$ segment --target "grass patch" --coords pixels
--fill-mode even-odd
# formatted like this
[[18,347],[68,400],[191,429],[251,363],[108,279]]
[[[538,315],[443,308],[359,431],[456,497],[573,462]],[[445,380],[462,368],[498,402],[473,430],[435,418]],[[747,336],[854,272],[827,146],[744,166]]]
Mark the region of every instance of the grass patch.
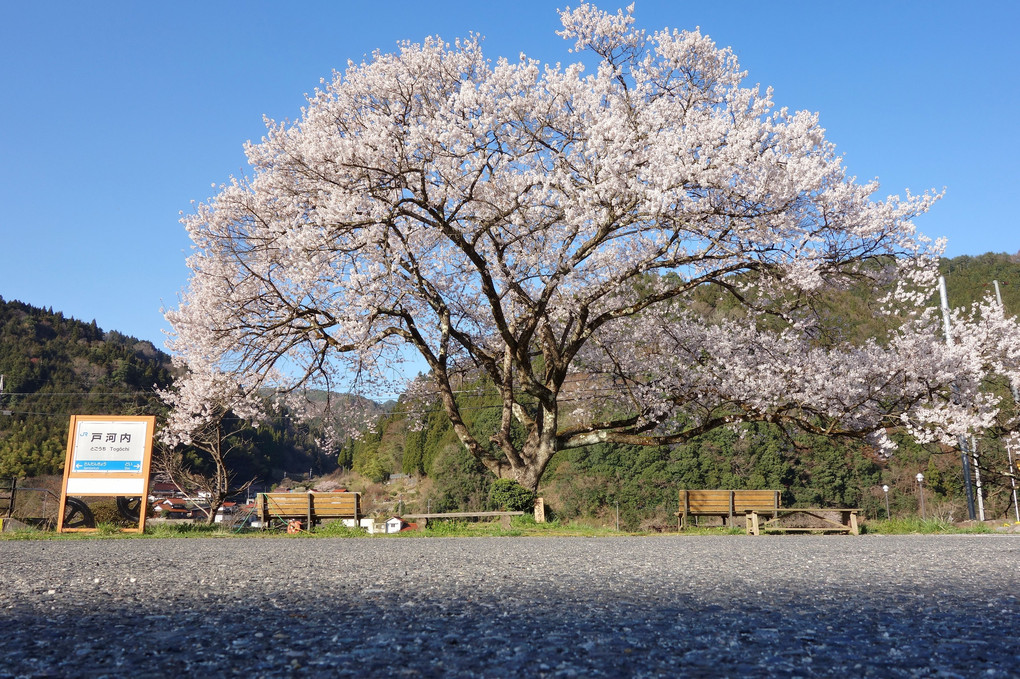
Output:
[[332,521],[321,525],[315,529],[313,535],[317,537],[344,538],[351,538],[362,537],[366,535],[365,530],[344,525],[341,521]]
[[182,522],[147,522],[145,529],[145,537],[161,538],[198,537],[225,537],[234,535],[232,530],[220,524],[191,523]]
[[[617,531],[612,527],[584,521],[563,522],[557,519],[539,525],[530,514],[511,518],[510,528],[504,528],[500,521],[432,520],[425,531],[405,531],[395,534],[369,535],[360,528],[351,528],[338,521],[322,524],[313,531],[305,531],[288,537],[307,539],[324,538],[367,538],[480,537],[593,537],[678,535],[672,531],[662,533],[651,531]],[[147,522],[144,534],[121,532],[121,527],[111,523],[100,523],[95,531],[58,534],[51,530],[27,527],[0,533],[0,540],[40,540],[206,538],[239,537],[258,539],[283,537],[288,535],[281,530],[234,529],[223,525],[185,522]],[[861,534],[895,535],[904,534],[981,534],[995,532],[988,525],[980,523],[970,526],[961,526],[935,519],[922,520],[918,516],[890,520],[861,522]],[[688,526],[679,536],[733,536],[746,534],[743,526]]]
[[862,524],[862,533],[871,534],[897,535],[904,534],[976,534],[993,532],[984,524],[978,524],[972,527],[960,527],[946,521],[938,519],[923,519],[919,517],[907,517],[878,521],[868,521]]

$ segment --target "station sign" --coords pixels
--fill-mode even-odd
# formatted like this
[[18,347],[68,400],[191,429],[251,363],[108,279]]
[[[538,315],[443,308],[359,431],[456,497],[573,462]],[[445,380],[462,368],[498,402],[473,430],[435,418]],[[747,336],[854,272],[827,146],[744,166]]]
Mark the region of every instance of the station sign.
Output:
[[73,415],[70,422],[57,531],[72,530],[62,526],[66,496],[111,496],[141,497],[139,531],[144,530],[145,508],[148,496],[149,475],[155,416],[97,416]]

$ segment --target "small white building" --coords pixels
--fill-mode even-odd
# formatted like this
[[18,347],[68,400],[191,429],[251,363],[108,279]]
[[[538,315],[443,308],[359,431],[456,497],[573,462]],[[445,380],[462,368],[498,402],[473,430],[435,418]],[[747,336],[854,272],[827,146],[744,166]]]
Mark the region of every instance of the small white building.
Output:
[[[359,526],[370,534],[378,534],[397,533],[408,526],[408,523],[399,517],[395,516],[383,522],[376,521],[375,519],[369,517],[360,519]],[[345,519],[344,521],[345,525],[353,526],[353,520]]]
[[[382,533],[386,532],[385,524],[377,522],[371,517],[360,518],[359,524],[368,534]],[[349,520],[344,520],[345,524]]]

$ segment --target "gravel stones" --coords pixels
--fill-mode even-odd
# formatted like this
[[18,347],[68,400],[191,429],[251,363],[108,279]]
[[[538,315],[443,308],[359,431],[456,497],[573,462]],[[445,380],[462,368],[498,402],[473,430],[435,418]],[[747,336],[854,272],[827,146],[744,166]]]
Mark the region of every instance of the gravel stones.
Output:
[[118,677],[180,674],[219,676],[406,676],[410,677],[741,676],[1010,677],[1020,673],[1020,606],[1020,539],[1010,535],[962,536],[687,536],[598,538],[381,538],[351,539],[253,538],[2,542],[0,550],[0,676]]

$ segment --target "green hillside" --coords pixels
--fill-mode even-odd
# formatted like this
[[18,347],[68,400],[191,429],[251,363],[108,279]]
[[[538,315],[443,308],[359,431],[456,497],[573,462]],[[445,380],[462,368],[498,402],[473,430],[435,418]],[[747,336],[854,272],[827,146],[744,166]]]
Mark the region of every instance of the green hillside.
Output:
[[[916,445],[903,439],[896,454],[886,460],[863,441],[827,439],[758,424],[714,431],[681,446],[645,447],[604,444],[558,453],[546,473],[540,491],[560,517],[605,520],[619,509],[621,523],[630,528],[663,528],[675,524],[678,488],[764,488],[781,490],[784,505],[861,507],[871,517],[885,516],[884,484],[890,485],[889,502],[892,513],[917,511],[918,493],[915,475],[924,473],[928,511],[943,518],[965,519],[966,511],[959,451]],[[444,412],[435,403],[419,429],[409,425],[402,404],[344,454],[354,469],[376,480],[394,471],[430,478],[429,493],[421,499],[433,509],[478,508],[485,504],[492,476],[461,447]],[[991,281],[998,280],[1007,312],[1020,313],[1020,255],[988,254],[977,257],[966,256],[942,261],[951,307],[966,305],[994,291]],[[877,333],[877,322],[864,292],[854,291],[830,299],[834,332],[855,340]],[[1008,481],[996,473],[1006,468],[1006,455],[998,441],[981,441],[986,511],[989,517],[1003,516],[1010,502]],[[496,398],[481,387],[478,395],[462,397],[464,419],[480,441],[486,441],[500,419]],[[723,318],[728,312],[724,301],[706,298],[699,312]]]
[[65,317],[62,313],[0,298],[0,374],[5,376],[5,390],[0,409],[0,476],[30,476],[56,473],[63,465],[69,415],[78,413],[127,415],[156,412],[155,385],[164,386],[170,382],[170,357],[146,341],[141,341],[114,331],[105,332],[93,321],[89,323]]
[[[164,408],[153,390],[168,386],[172,381],[170,356],[148,342],[99,328],[94,321],[89,323],[66,317],[62,313],[0,298],[0,375],[4,376],[4,393],[0,400],[0,476],[29,477],[61,473],[64,461],[69,420],[71,414],[113,415],[160,414]],[[256,478],[268,482],[285,474],[327,473],[337,468],[336,456],[322,452],[315,441],[315,431],[280,416],[268,426],[242,432],[243,442],[230,461],[239,478]]]

